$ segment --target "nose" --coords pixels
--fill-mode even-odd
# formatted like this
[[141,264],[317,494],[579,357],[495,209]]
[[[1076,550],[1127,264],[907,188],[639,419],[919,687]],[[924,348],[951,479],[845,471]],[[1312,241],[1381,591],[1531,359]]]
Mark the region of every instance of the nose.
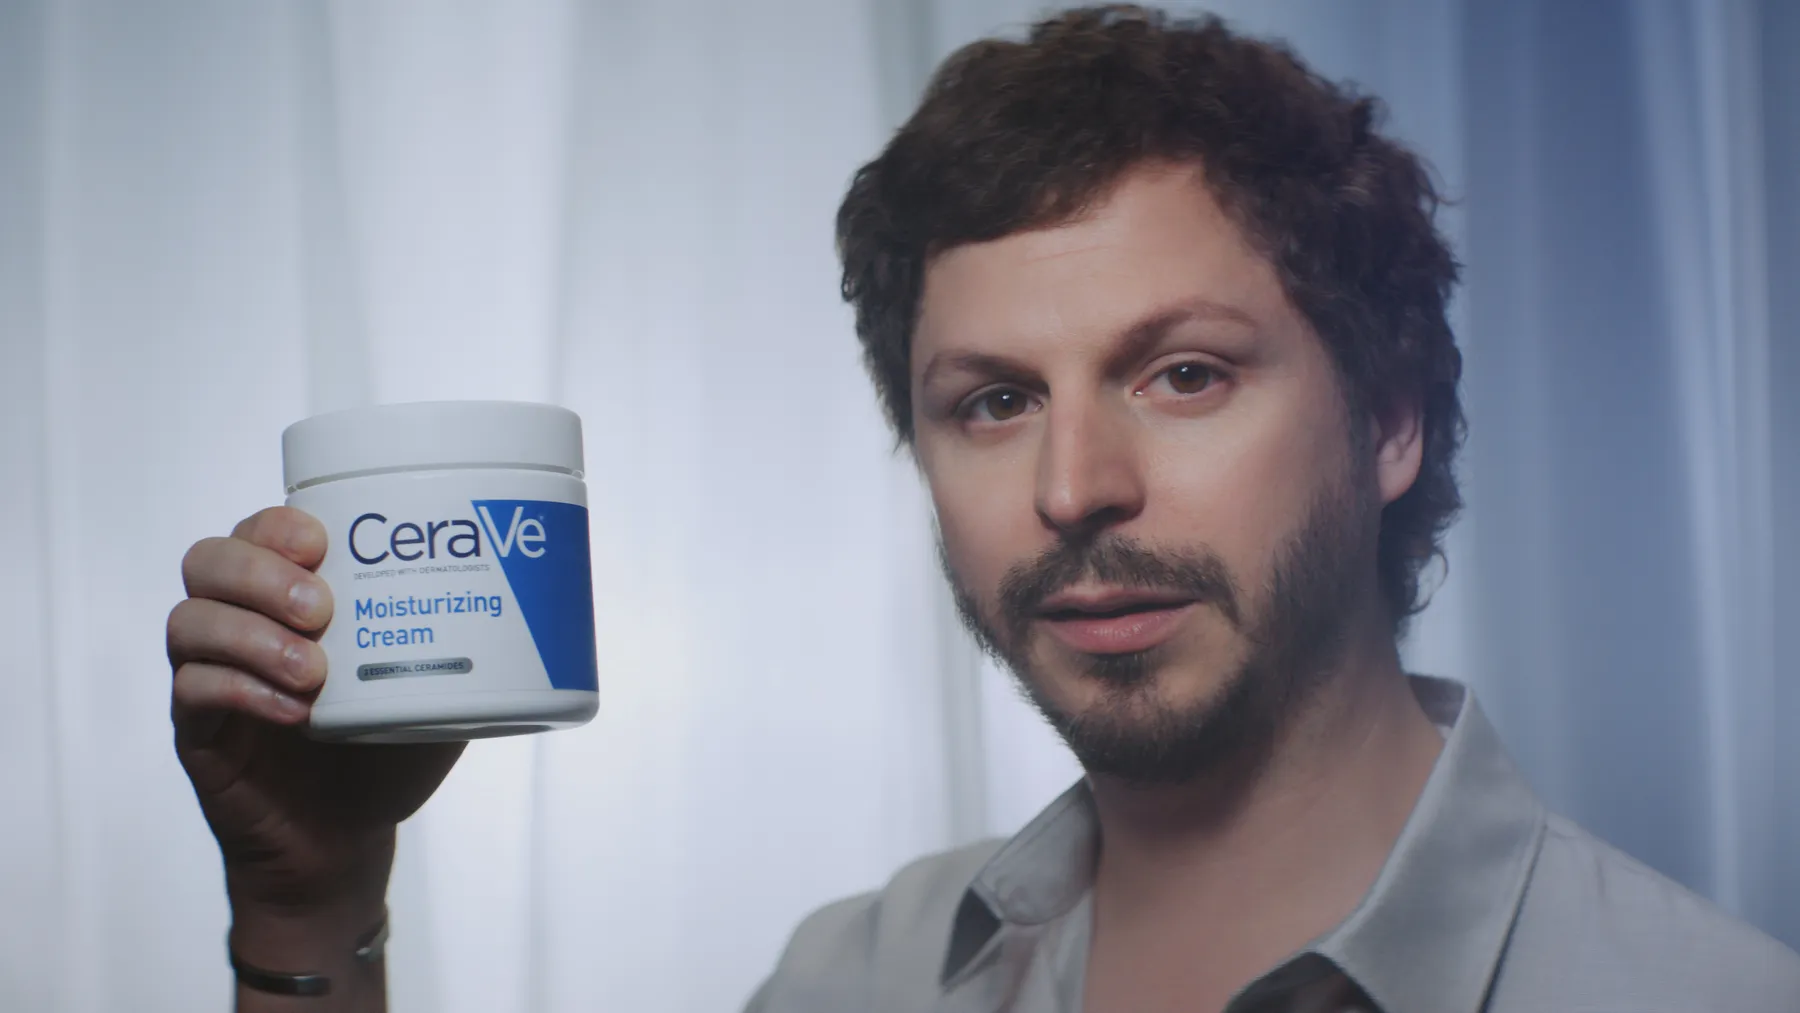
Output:
[[1039,454],[1035,508],[1042,523],[1063,538],[1087,536],[1140,515],[1144,505],[1144,483],[1131,433],[1132,422],[1126,412],[1108,412],[1102,403],[1065,400],[1051,402]]

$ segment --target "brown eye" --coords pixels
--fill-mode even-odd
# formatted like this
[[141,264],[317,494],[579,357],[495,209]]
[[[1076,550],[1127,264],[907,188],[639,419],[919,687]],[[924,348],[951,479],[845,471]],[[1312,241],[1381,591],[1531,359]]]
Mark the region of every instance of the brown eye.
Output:
[[1024,413],[1029,407],[1028,397],[1021,391],[1003,389],[991,392],[980,399],[978,406],[994,421],[1005,421]]
[[1216,380],[1217,373],[1200,363],[1184,363],[1172,367],[1164,373],[1172,390],[1179,394],[1197,394],[1204,390]]

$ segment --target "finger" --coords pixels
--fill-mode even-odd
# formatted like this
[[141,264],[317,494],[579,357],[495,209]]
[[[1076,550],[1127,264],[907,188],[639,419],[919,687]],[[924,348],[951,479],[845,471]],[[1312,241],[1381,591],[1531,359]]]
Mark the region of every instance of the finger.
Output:
[[323,524],[313,516],[298,509],[286,506],[273,506],[262,510],[241,521],[232,532],[233,537],[270,550],[307,569],[315,569],[323,559],[327,549],[328,537]]
[[188,662],[175,671],[172,710],[178,737],[198,736],[213,724],[213,716],[218,712],[242,713],[276,725],[296,725],[306,720],[310,712],[308,704],[241,670],[207,662]]
[[168,654],[173,669],[191,661],[213,662],[245,671],[290,693],[311,694],[323,684],[327,667],[325,652],[319,645],[270,618],[244,608],[208,598],[188,598],[172,609],[167,626]]
[[320,578],[274,551],[237,538],[212,538],[195,542],[182,561],[184,584],[191,597],[212,599],[244,607],[301,631],[322,629],[331,618],[332,604],[329,587]]

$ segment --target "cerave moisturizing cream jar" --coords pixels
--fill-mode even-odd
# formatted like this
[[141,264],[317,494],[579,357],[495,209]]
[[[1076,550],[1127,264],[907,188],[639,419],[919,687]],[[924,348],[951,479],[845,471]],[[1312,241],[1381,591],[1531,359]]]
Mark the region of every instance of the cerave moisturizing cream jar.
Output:
[[328,678],[314,703],[308,732],[316,738],[366,742],[410,742],[456,740],[574,727],[593,718],[598,703],[591,575],[580,419],[567,409],[541,404],[472,401],[396,404],[333,412],[297,422],[282,433],[287,504],[320,519],[328,534],[328,549],[318,572],[332,590],[335,612],[320,641],[328,660]]

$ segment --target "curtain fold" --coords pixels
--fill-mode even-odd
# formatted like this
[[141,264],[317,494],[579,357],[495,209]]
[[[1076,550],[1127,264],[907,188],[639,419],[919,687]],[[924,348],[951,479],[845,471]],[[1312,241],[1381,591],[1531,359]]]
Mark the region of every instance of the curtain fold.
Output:
[[1754,3],[1671,3],[1472,6],[1464,35],[1468,179],[1469,475],[1473,540],[1464,564],[1476,583],[1474,671],[1520,761],[1553,805],[1639,858],[1793,941],[1780,917],[1796,900],[1781,856],[1795,853],[1782,821],[1797,801],[1779,787],[1796,769],[1777,729],[1795,713],[1780,684],[1797,660],[1791,646],[1778,653],[1774,588],[1780,526],[1772,483],[1778,463],[1800,453],[1800,431],[1774,425],[1768,268],[1763,145],[1797,95],[1764,87]]
[[[1800,276],[1800,186],[1800,103],[1800,62],[1790,57],[1800,46],[1800,6],[1768,2],[1756,10],[1763,139],[1764,227],[1769,330],[1770,494],[1773,521],[1771,545],[1766,546],[1775,580],[1772,594],[1774,682],[1767,709],[1778,728],[1787,729],[1800,715],[1800,605],[1800,499],[1800,389],[1800,286],[1792,282]],[[1778,734],[1768,766],[1773,772],[1772,826],[1765,853],[1773,857],[1774,877],[1752,901],[1752,911],[1781,938],[1800,948],[1800,845],[1800,736]]]
[[39,4],[0,5],[0,135],[9,139],[0,145],[0,399],[0,472],[8,476],[8,492],[0,497],[0,528],[12,541],[6,581],[0,583],[0,644],[11,694],[10,705],[0,709],[0,786],[0,811],[10,814],[8,831],[0,836],[0,906],[11,913],[0,918],[0,996],[25,1008],[52,1009],[52,986],[40,969],[52,965],[63,930],[57,857],[61,836],[55,735],[55,654],[49,630],[49,574],[45,544],[49,520],[47,479],[50,462],[43,384],[47,370],[43,334],[44,163],[46,13]]

